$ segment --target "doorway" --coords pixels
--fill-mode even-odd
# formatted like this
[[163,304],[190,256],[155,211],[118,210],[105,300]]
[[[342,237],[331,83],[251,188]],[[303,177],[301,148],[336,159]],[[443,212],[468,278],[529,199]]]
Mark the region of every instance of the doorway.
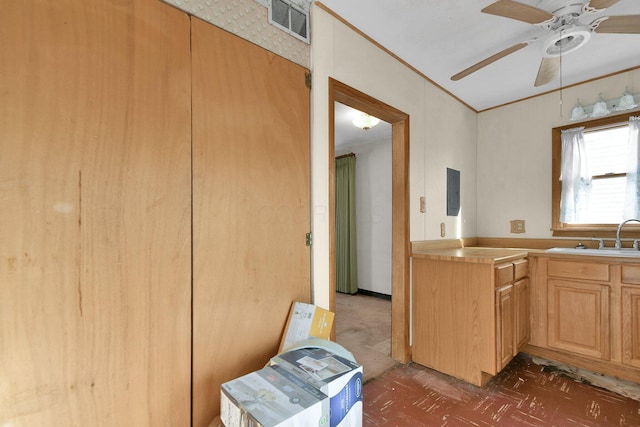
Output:
[[336,101],[334,108],[335,141],[336,259],[336,342],[346,347],[364,368],[364,383],[380,375],[398,363],[391,355],[391,308],[392,186],[392,125],[384,121],[371,124],[368,119],[356,126],[354,121],[363,120],[363,113]]
[[410,361],[410,347],[409,338],[410,316],[409,268],[410,262],[409,221],[409,185],[408,174],[409,152],[409,115],[398,110],[334,79],[329,78],[329,161],[329,210],[330,214],[329,229],[330,270],[329,275],[330,288],[329,293],[330,309],[335,312],[336,303],[335,224],[335,145],[335,101],[376,117],[391,124],[392,128],[392,266],[391,279],[392,297],[391,310],[391,357],[405,364]]

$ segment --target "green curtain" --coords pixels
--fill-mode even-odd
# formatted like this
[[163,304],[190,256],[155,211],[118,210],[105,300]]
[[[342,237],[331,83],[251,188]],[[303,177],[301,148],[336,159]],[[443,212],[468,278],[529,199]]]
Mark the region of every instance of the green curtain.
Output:
[[335,159],[335,195],[336,241],[336,290],[340,292],[354,294],[358,291],[357,275],[356,232],[355,178],[356,158],[354,154],[350,154]]

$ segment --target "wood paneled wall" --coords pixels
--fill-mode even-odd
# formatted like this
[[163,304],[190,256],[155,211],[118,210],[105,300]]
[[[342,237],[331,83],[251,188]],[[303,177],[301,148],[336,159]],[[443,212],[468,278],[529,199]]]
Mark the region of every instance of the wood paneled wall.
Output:
[[209,24],[192,19],[193,77],[193,172],[194,232],[193,311],[193,426],[206,426],[219,412],[219,393],[221,383],[263,367],[275,355],[292,301],[310,301],[310,250],[305,244],[305,235],[310,229],[309,90],[305,85],[305,69]]
[[310,300],[310,252],[304,234],[310,230],[309,185],[309,90],[305,85],[305,69],[208,24],[188,16],[156,0],[94,0],[90,2],[23,0],[3,5],[0,28],[0,256],[0,425],[183,426],[207,426],[218,412],[220,383],[261,367],[276,353],[291,302]]
[[190,92],[189,17],[155,0],[118,1],[24,0],[3,3],[0,15],[0,305],[0,426],[189,426],[190,410],[190,179]]

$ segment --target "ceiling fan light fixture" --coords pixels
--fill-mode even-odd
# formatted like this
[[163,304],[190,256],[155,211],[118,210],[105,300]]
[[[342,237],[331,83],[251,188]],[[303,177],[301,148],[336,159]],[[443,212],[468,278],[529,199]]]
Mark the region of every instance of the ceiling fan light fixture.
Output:
[[363,112],[351,121],[357,127],[364,130],[367,130],[379,124],[380,120],[377,118]]
[[542,51],[545,57],[555,57],[567,54],[578,49],[588,42],[592,34],[588,27],[574,27],[567,30],[563,30],[558,33],[553,33],[544,43]]

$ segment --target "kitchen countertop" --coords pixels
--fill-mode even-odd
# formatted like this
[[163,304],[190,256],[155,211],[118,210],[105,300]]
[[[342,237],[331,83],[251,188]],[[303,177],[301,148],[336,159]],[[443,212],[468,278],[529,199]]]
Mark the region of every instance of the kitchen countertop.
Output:
[[563,259],[574,261],[584,261],[585,259],[589,262],[600,262],[612,264],[621,263],[640,263],[640,257],[634,256],[608,256],[605,249],[602,255],[582,254],[578,252],[574,253],[552,252],[547,252],[543,250],[529,251],[529,255],[540,257]]
[[476,247],[468,247],[464,248],[443,248],[412,251],[412,258],[419,258],[463,262],[488,263],[492,264],[511,261],[527,257],[530,250],[526,249],[494,248]]
[[411,255],[414,258],[432,259],[437,260],[460,262],[467,262],[497,264],[503,262],[507,262],[523,258],[529,256],[542,256],[550,258],[558,258],[575,260],[577,261],[587,259],[591,262],[599,262],[618,263],[622,262],[633,263],[640,263],[640,257],[614,257],[614,256],[564,253],[554,253],[539,249],[505,248],[475,247],[467,247],[465,248],[439,248],[419,250],[414,250]]

